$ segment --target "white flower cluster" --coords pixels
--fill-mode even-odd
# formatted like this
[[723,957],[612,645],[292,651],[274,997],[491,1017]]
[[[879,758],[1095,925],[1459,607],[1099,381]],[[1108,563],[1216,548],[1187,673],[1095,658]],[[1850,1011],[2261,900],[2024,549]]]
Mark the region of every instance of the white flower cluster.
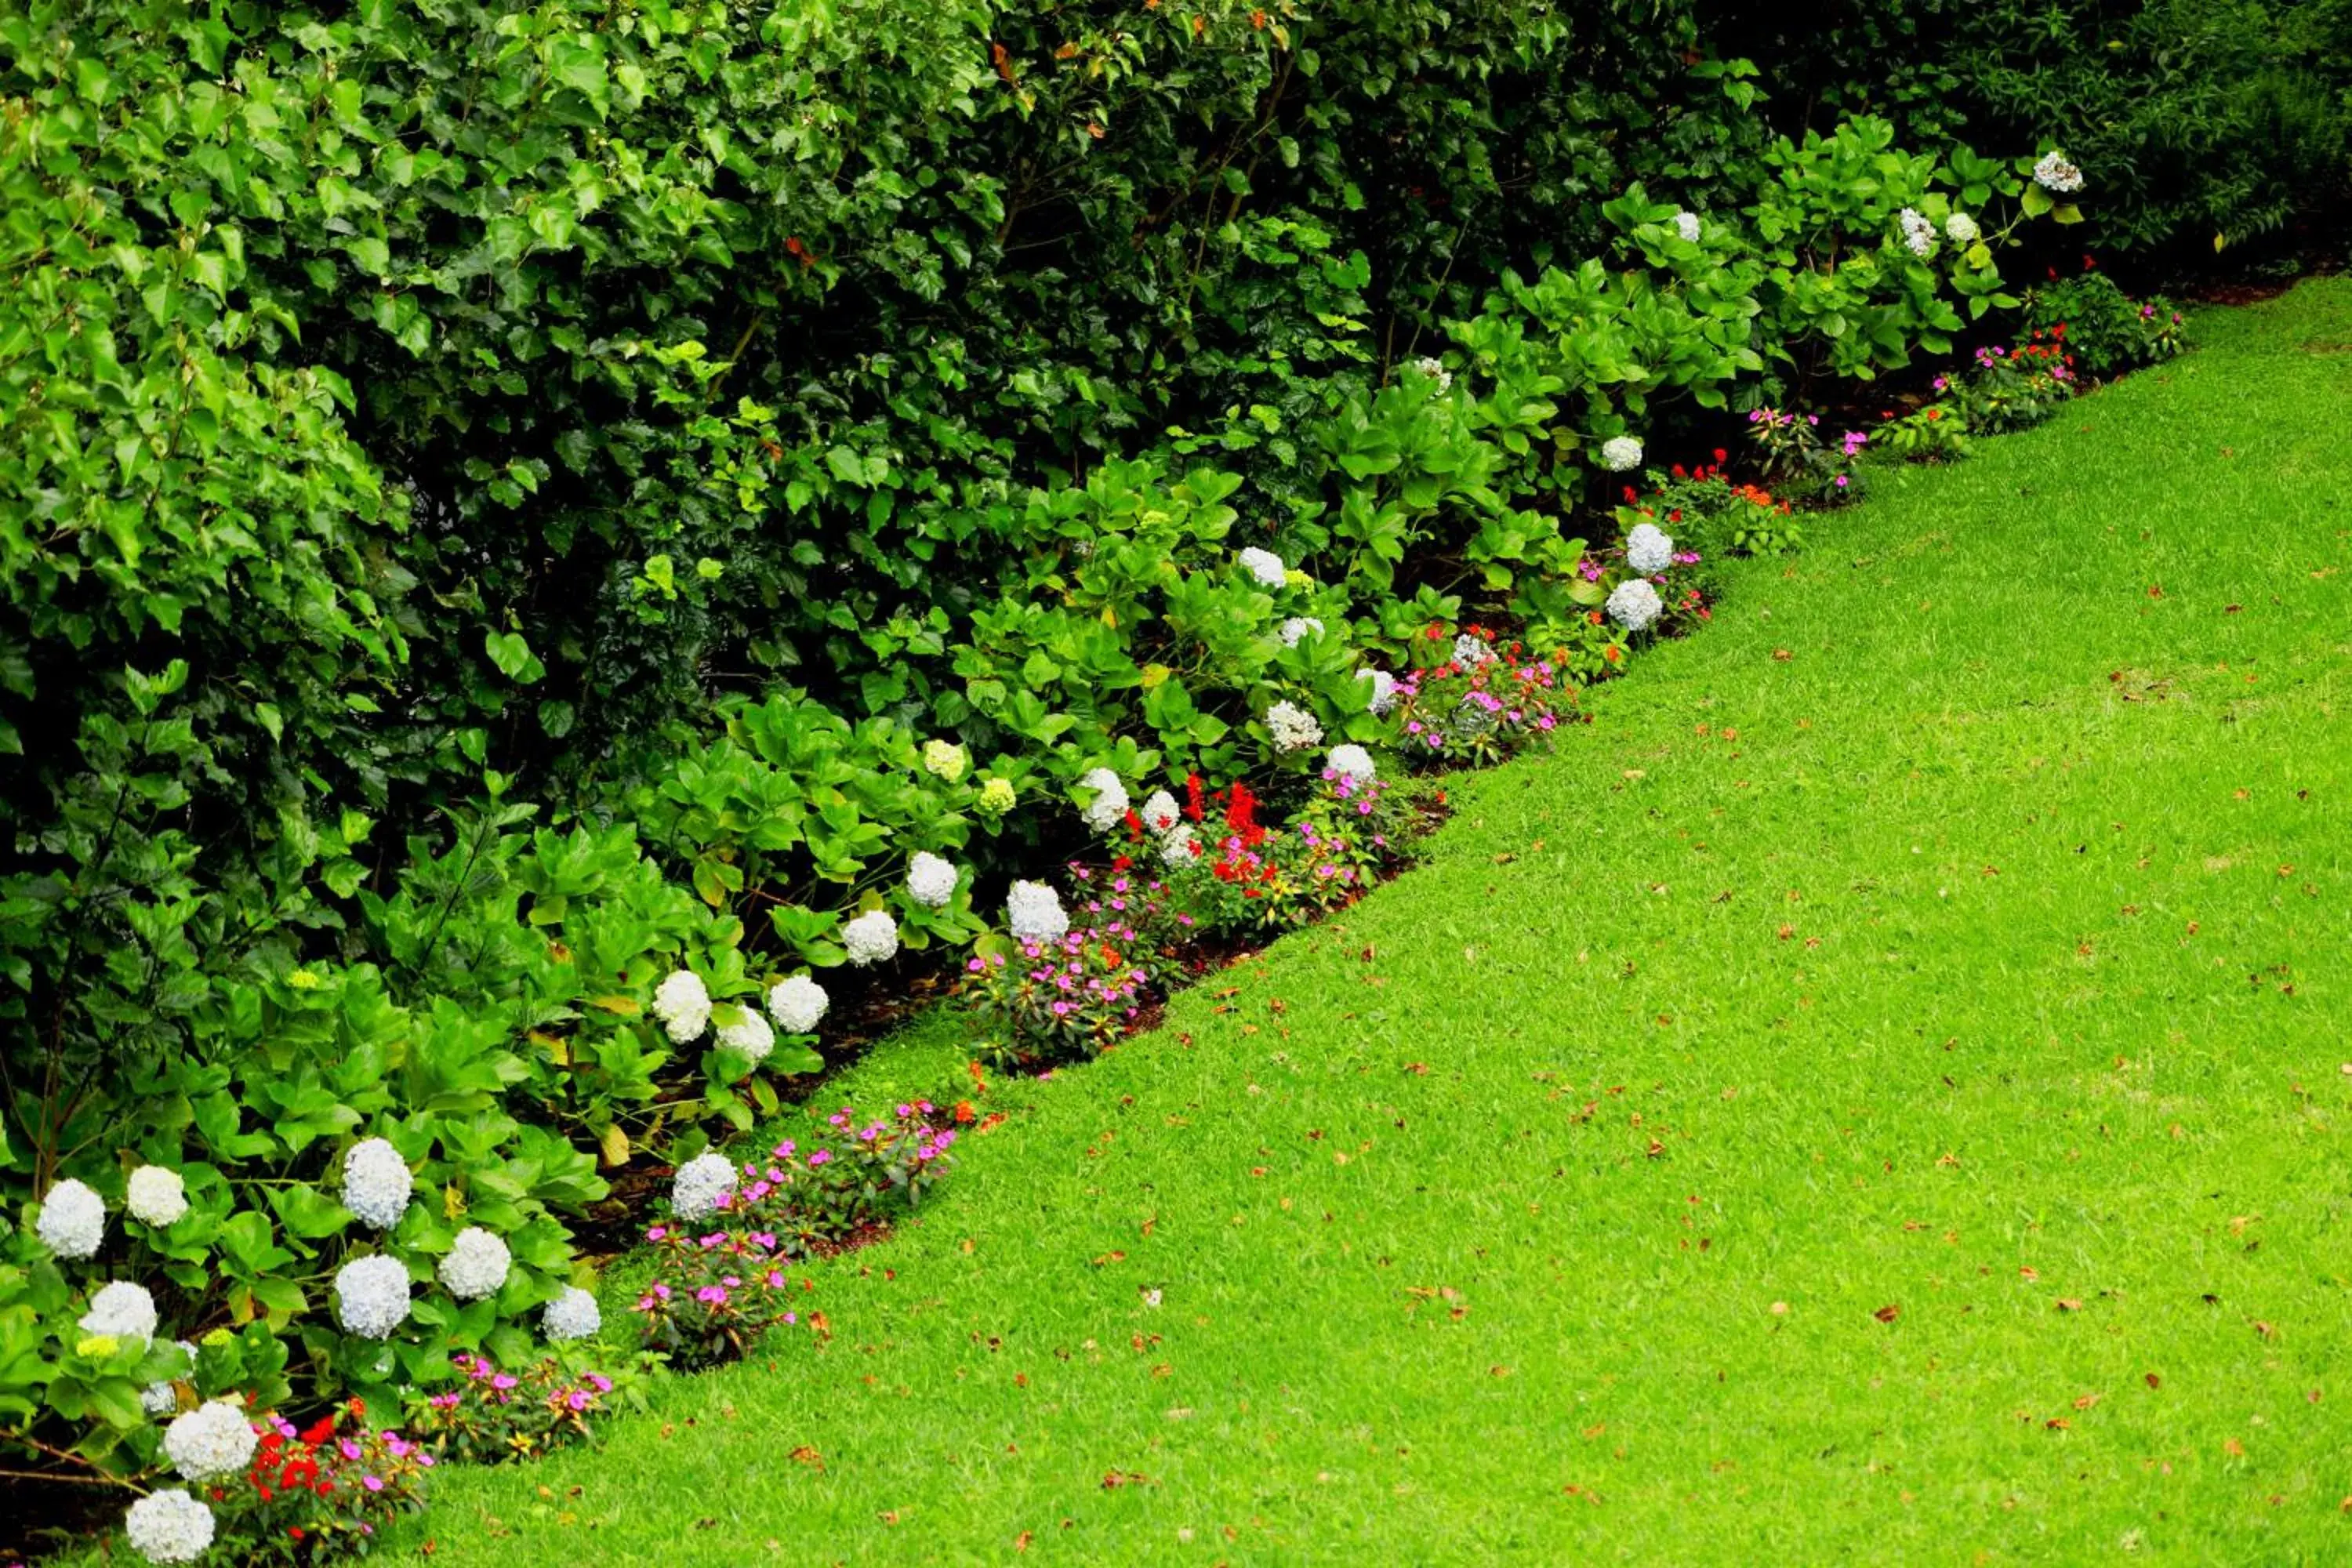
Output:
[[1139,811],[1140,819],[1148,829],[1156,833],[1165,833],[1173,829],[1181,820],[1180,808],[1171,793],[1160,788],[1148,796]]
[[54,1184],[44,1198],[35,1225],[37,1237],[58,1257],[70,1259],[89,1258],[97,1252],[104,1237],[106,1212],[103,1201],[94,1190],[79,1180],[68,1178]]
[[353,1145],[346,1153],[342,1169],[341,1204],[364,1224],[377,1230],[387,1230],[398,1223],[408,1204],[413,1189],[413,1177],[398,1151],[386,1140],[374,1137]]
[[1344,743],[1331,749],[1327,761],[1327,770],[1347,777],[1360,785],[1371,783],[1377,774],[1373,760],[1365,748],[1355,743]]
[[496,1294],[507,1281],[511,1263],[510,1250],[500,1237],[480,1226],[468,1226],[455,1237],[450,1252],[444,1257],[438,1268],[439,1279],[458,1300],[478,1300]]
[[1915,209],[1906,206],[1898,213],[1898,223],[1906,247],[1916,256],[1924,258],[1932,255],[1936,247],[1936,232],[1932,222]]
[[731,1020],[718,1023],[716,1037],[719,1046],[734,1050],[754,1065],[763,1060],[772,1052],[775,1034],[768,1020],[752,1006],[735,1005],[730,1007]]
[[1604,441],[1601,448],[1601,458],[1604,468],[1614,472],[1628,471],[1639,466],[1643,460],[1643,446],[1638,437],[1620,435]]
[[1326,626],[1319,618],[1309,616],[1294,616],[1284,620],[1278,630],[1279,638],[1286,647],[1295,647],[1308,636],[1323,634]]
[[1252,547],[1241,550],[1237,555],[1238,563],[1263,586],[1278,589],[1287,584],[1287,567],[1279,556],[1265,549]]
[[126,1206],[132,1216],[148,1225],[166,1228],[186,1214],[189,1206],[182,1175],[175,1169],[146,1164],[133,1171],[128,1181]]
[[569,1286],[558,1297],[547,1303],[542,1314],[542,1328],[549,1341],[560,1342],[593,1338],[601,1331],[601,1308],[594,1294],[582,1288]]
[[676,1169],[671,1197],[674,1213],[681,1220],[698,1219],[718,1211],[721,1200],[735,1190],[739,1175],[733,1164],[723,1154],[708,1151]]
[[821,985],[806,974],[787,977],[771,989],[766,1002],[777,1025],[787,1034],[801,1035],[814,1032],[829,1006],[829,995]]
[[1966,213],[1955,211],[1947,217],[1944,232],[1953,243],[1963,246],[1971,245],[1980,237],[1980,229],[1975,219]]
[[[177,1405],[178,1391],[172,1379],[161,1379],[142,1388],[140,1397],[142,1412],[152,1417],[173,1413]],[[192,1373],[197,1353],[196,1345],[184,1340],[175,1342],[178,1349],[184,1352],[188,1363],[180,1375],[184,1376]]]
[[1367,667],[1357,669],[1357,679],[1370,681],[1373,689],[1368,710],[1375,716],[1384,715],[1392,709],[1397,700],[1399,683],[1394,676],[1384,669]]
[[1467,633],[1456,636],[1452,649],[1453,662],[1465,671],[1474,669],[1498,658],[1492,646],[1482,638]]
[[698,1039],[709,1024],[712,1003],[702,978],[688,969],[678,969],[667,976],[656,990],[651,1005],[673,1043],[683,1045]]
[[1163,865],[1173,870],[1190,866],[1197,857],[1194,847],[1197,836],[1194,826],[1188,823],[1181,823],[1163,834],[1160,841],[1160,855]]
[[1697,215],[1687,210],[1676,212],[1673,221],[1679,237],[1686,242],[1697,243],[1701,237],[1701,221]]
[[2049,191],[2060,194],[2071,194],[2081,190],[2084,183],[2083,173],[2078,166],[2066,160],[2055,150],[2042,155],[2036,163],[2032,174],[2037,183]]
[[1267,710],[1265,718],[1276,750],[1285,752],[1307,749],[1320,742],[1323,731],[1315,717],[1288,700],[1276,702]]
[[1425,356],[1416,361],[1416,368],[1424,375],[1434,381],[1441,395],[1450,392],[1454,380],[1452,373],[1446,369],[1438,358]]
[[1673,542],[1671,538],[1653,523],[1644,522],[1635,526],[1627,537],[1626,551],[1628,563],[1633,571],[1646,577],[1664,572],[1672,563]]
[[1094,792],[1092,799],[1082,808],[1081,816],[1088,826],[1097,832],[1109,832],[1120,822],[1129,805],[1129,796],[1122,782],[1109,767],[1097,767],[1084,775],[1079,782],[1081,786]]
[[1655,588],[1644,578],[1633,578],[1620,584],[1608,597],[1605,607],[1608,615],[1629,631],[1638,632],[1651,625],[1662,612],[1663,603]]
[[410,1310],[410,1280],[405,1268],[396,1258],[374,1254],[347,1262],[337,1273],[334,1283],[338,1320],[346,1331],[364,1339],[385,1340],[406,1320]]
[[132,1502],[125,1519],[125,1533],[132,1548],[150,1563],[163,1564],[192,1563],[209,1548],[215,1536],[215,1519],[209,1508],[182,1489],[155,1491]]
[[960,879],[960,873],[954,865],[943,858],[927,851],[917,851],[910,860],[906,883],[909,896],[916,903],[929,908],[943,908],[952,900]]
[[160,1323],[158,1310],[150,1291],[139,1284],[118,1280],[102,1287],[92,1295],[89,1310],[78,1321],[83,1333],[143,1341],[152,1339]]
[[1007,901],[1008,924],[1012,934],[1017,941],[1047,943],[1060,940],[1069,930],[1069,920],[1055,890],[1049,885],[1038,881],[1016,881],[1012,884]]
[[242,1407],[216,1398],[176,1417],[166,1428],[162,1441],[164,1451],[184,1479],[203,1481],[240,1471],[250,1462],[258,1439]]
[[887,961],[898,952],[899,939],[896,921],[886,911],[876,910],[858,916],[843,925],[841,935],[849,962],[854,965],[866,966]]

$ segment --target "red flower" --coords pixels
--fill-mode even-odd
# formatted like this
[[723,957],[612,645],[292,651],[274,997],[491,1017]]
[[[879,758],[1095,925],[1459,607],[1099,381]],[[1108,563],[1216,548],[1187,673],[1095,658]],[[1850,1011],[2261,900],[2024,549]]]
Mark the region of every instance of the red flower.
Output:
[[2083,257],[2083,268],[2087,271],[2095,269],[2095,262],[2090,255],[2086,254]]
[[1727,461],[1727,451],[1724,448],[1714,448],[1712,454],[1714,461],[1718,464]]
[[1684,465],[1677,463],[1672,466],[1671,472],[1675,479],[1684,479],[1687,477]]
[[1636,492],[1633,487],[1625,486],[1622,489],[1623,500],[1628,505],[1636,501],[1637,498]]
[[1202,783],[1196,772],[1187,773],[1187,804],[1184,809],[1187,816],[1194,823],[1202,822],[1204,815]]
[[321,1418],[301,1433],[300,1438],[302,1442],[314,1447],[326,1441],[331,1435],[335,1425],[332,1414]]

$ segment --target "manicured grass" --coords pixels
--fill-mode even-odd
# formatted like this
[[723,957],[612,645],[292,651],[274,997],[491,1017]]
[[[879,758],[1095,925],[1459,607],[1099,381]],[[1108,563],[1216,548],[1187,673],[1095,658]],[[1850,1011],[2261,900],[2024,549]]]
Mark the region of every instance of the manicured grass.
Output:
[[2198,322],[2205,346],[1950,469],[1883,471],[1864,509],[1820,522],[1808,555],[1736,568],[1711,630],[1646,656],[1553,753],[1463,782],[1430,862],[1348,914],[1179,999],[1165,1028],[1055,1082],[1000,1086],[990,1105],[1011,1110],[923,1221],[884,1247],[809,1272],[835,1336],[667,1387],[599,1452],[443,1478],[426,1527],[437,1563],[2053,1563],[2142,1555],[2230,1563],[2352,1561],[2352,285],[2338,279]]

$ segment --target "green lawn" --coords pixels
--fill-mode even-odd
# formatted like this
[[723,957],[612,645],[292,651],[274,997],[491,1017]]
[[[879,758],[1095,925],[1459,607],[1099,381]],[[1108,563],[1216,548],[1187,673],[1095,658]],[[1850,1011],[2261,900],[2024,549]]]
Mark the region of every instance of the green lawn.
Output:
[[[1864,508],[1819,521],[1809,554],[1734,569],[1712,629],[1645,656],[1553,753],[1464,781],[1429,862],[1347,914],[1178,999],[1165,1028],[1056,1081],[1000,1088],[1009,1123],[977,1140],[938,1206],[887,1246],[812,1271],[835,1337],[663,1388],[653,1414],[615,1422],[606,1447],[526,1468],[444,1473],[426,1527],[440,1563],[2079,1563],[2131,1555],[2227,1563],[2352,1562],[2352,283],[2327,280],[2257,309],[2200,315],[2200,349],[1948,469],[1881,471]],[[938,1030],[860,1068],[862,1087],[936,1079]]]

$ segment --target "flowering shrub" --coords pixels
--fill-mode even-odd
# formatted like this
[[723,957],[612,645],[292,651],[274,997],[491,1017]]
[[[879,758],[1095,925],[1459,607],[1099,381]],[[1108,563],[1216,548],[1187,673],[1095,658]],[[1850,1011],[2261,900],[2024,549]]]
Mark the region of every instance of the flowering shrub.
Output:
[[1550,660],[1527,658],[1518,643],[1508,643],[1493,658],[1467,667],[1457,659],[1413,672],[1400,681],[1391,719],[1398,752],[1408,760],[1450,767],[1488,763],[1514,754],[1547,736],[1571,714],[1574,696]]
[[2187,327],[2180,310],[2161,296],[2134,300],[2105,273],[2095,269],[2085,256],[2084,271],[2073,278],[2059,279],[2053,268],[2052,280],[2029,290],[2025,296],[2025,321],[2029,329],[2056,342],[2059,333],[2084,373],[2103,378],[2170,358],[2186,347]]
[[2027,428],[2042,421],[2078,391],[2078,385],[2063,323],[2045,340],[2037,330],[2027,342],[2005,349],[1990,345],[1975,351],[1973,371],[1958,386],[1956,397],[1972,433],[1999,434]]
[[1896,458],[1915,461],[1937,461],[1965,458],[1972,449],[1964,412],[1957,402],[1941,399],[1949,387],[1948,377],[1938,376],[1933,384],[1940,399],[1885,421],[1875,436],[1881,448]]
[[1858,459],[1870,437],[1852,429],[1840,434],[1833,442],[1823,439],[1818,416],[1759,407],[1748,414],[1748,437],[1759,457],[1764,478],[1791,499],[1830,505],[1844,504],[1861,499],[1863,482]]
[[1117,916],[1073,927],[1051,941],[1018,940],[1013,952],[988,952],[968,960],[962,990],[979,1031],[975,1047],[988,1060],[1006,1066],[1096,1054],[1117,1038],[1136,1017],[1150,974],[1142,959],[1143,944],[1134,926]]
[[415,1441],[441,1458],[479,1462],[528,1458],[589,1437],[591,1422],[606,1413],[617,1391],[624,1399],[640,1400],[641,1374],[624,1366],[618,1377],[595,1366],[581,1364],[576,1355],[549,1354],[511,1372],[499,1369],[487,1356],[470,1352],[455,1358],[454,1365],[461,1380],[454,1389],[411,1395],[408,1423]]

